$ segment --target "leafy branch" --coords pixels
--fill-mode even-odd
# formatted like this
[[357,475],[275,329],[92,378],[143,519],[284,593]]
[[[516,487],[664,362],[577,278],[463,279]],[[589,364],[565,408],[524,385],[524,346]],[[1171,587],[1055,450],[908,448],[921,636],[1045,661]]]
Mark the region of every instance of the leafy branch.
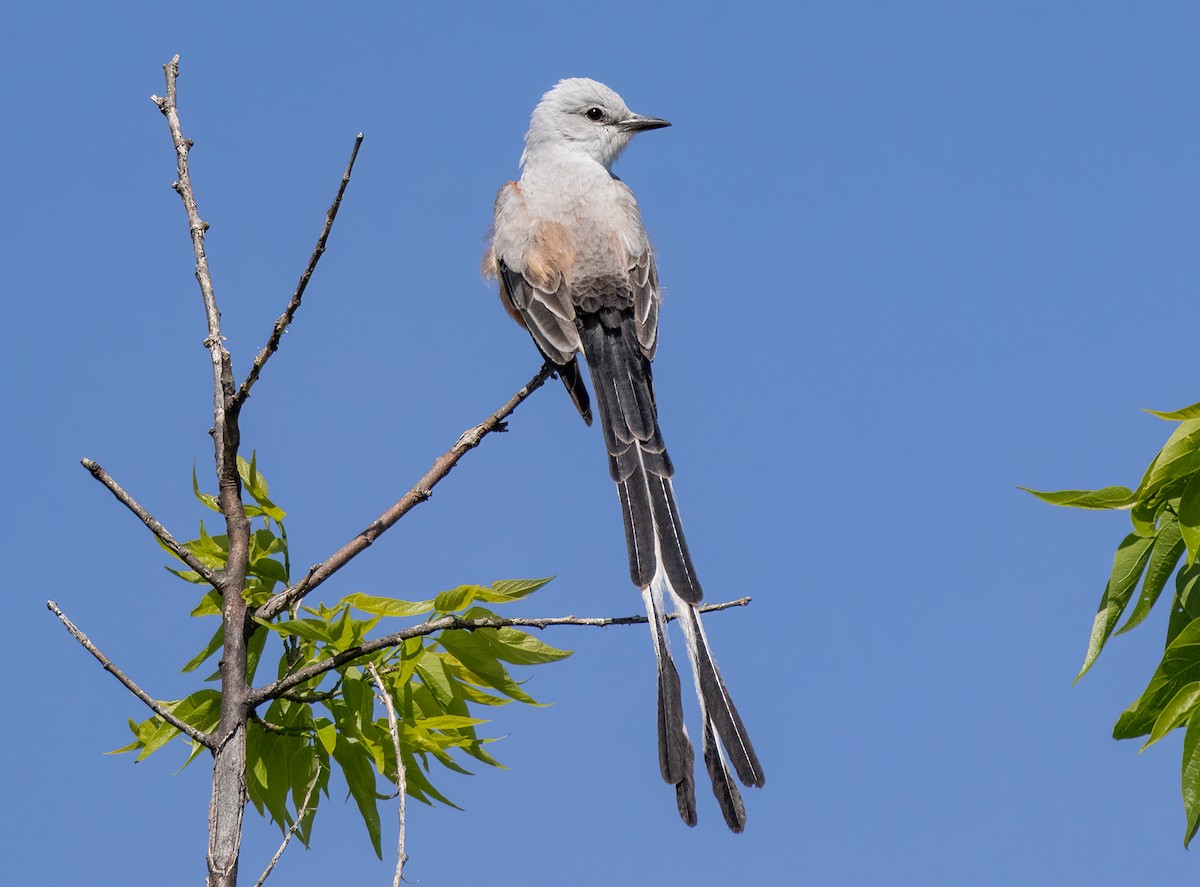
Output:
[[[1182,791],[1187,821],[1184,843],[1186,847],[1200,827],[1200,588],[1200,408],[1200,403],[1171,412],[1148,411],[1162,419],[1179,423],[1149,465],[1135,490],[1118,485],[1095,490],[1027,491],[1051,504],[1093,510],[1127,510],[1133,529],[1118,546],[1093,624],[1084,661],[1076,681],[1089,671],[1109,639],[1139,626],[1157,603],[1173,574],[1175,582],[1162,659],[1144,691],[1119,717],[1112,732],[1115,739],[1146,738],[1143,751],[1177,728],[1185,729],[1182,768]],[[1128,610],[1124,623],[1116,627]]]

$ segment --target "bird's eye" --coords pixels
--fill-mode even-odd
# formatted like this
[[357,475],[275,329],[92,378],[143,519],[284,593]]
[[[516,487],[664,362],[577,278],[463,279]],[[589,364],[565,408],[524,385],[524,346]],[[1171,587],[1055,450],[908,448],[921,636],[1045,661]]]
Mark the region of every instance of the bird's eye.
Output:
[[585,115],[588,119],[596,122],[601,121],[604,117],[604,113],[600,107],[592,107],[587,110]]

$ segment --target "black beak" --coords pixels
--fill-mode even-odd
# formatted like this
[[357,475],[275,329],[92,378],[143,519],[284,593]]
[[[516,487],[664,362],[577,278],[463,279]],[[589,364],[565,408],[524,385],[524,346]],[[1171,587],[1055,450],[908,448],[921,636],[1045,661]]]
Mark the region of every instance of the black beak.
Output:
[[623,120],[619,121],[617,125],[625,131],[634,133],[644,131],[662,128],[671,126],[670,122],[663,119],[652,117],[648,117],[634,114]]

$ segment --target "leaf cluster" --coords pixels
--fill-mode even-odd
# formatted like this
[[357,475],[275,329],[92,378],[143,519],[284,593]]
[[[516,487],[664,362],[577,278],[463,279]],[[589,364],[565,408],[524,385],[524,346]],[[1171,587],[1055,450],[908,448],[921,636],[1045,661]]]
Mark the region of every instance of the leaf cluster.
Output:
[[[477,729],[488,721],[476,716],[478,709],[516,702],[538,705],[506,668],[550,663],[571,655],[516,629],[499,627],[475,631],[454,629],[408,639],[397,645],[358,657],[285,692],[252,717],[248,725],[246,777],[249,798],[255,809],[286,832],[299,819],[295,834],[308,846],[321,794],[328,798],[331,773],[338,768],[362,817],[376,855],[382,855],[378,801],[394,796],[399,765],[389,723],[378,693],[389,693],[396,712],[407,794],[420,802],[454,805],[434,784],[435,765],[467,775],[466,758],[497,768],[502,766],[485,748],[495,740],[481,736]],[[258,620],[249,628],[247,677],[251,686],[268,650],[276,656],[274,680],[361,645],[382,620],[396,618],[434,619],[454,613],[468,620],[499,618],[489,607],[521,600],[546,585],[548,579],[498,581],[491,586],[463,585],[418,602],[352,592],[332,606],[296,607],[269,621]],[[284,511],[272,502],[254,457],[248,462],[239,456],[238,469],[245,490],[255,503],[244,508],[254,524],[243,598],[255,608],[292,583]],[[129,724],[135,740],[114,752],[136,752],[139,762],[178,737],[192,745],[185,767],[204,749],[157,716]],[[204,687],[181,700],[162,702],[174,715],[207,734],[219,726],[221,692]],[[215,572],[224,569],[228,555],[228,537],[209,534],[201,521],[199,535],[182,546]],[[206,645],[182,667],[184,672],[195,671],[223,647],[225,626],[221,624]],[[221,598],[209,587],[192,610],[192,617],[221,616]],[[208,509],[219,510],[215,496],[201,492],[193,470],[193,493]],[[207,585],[196,572],[168,567],[169,571],[192,584]],[[368,665],[373,663],[383,686],[373,681]],[[220,680],[216,671],[206,681]]]
[[1163,656],[1145,689],[1119,717],[1113,729],[1114,739],[1146,738],[1143,750],[1177,728],[1185,729],[1182,765],[1182,791],[1187,820],[1185,846],[1200,828],[1200,575],[1200,549],[1200,403],[1179,410],[1152,414],[1178,425],[1147,468],[1137,489],[1115,486],[1095,490],[1027,491],[1051,504],[1086,509],[1121,509],[1129,512],[1133,530],[1118,546],[1093,624],[1085,659],[1076,681],[1089,670],[1111,636],[1131,630],[1144,621],[1174,574],[1175,580]]

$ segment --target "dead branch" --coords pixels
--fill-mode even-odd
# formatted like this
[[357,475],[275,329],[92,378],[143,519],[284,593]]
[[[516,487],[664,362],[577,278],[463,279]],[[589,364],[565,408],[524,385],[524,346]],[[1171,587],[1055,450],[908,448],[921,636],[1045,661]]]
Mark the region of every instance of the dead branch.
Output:
[[319,765],[312,781],[307,790],[296,817],[285,836],[280,846],[266,867],[262,874],[255,883],[254,887],[261,887],[279,860],[307,813],[309,801],[320,779],[322,770]]
[[479,425],[463,433],[452,447],[435,461],[432,466],[413,488],[366,528],[324,561],[313,566],[302,580],[274,596],[260,607],[254,615],[258,620],[269,621],[303,598],[370,545],[414,507],[430,498],[433,487],[450,472],[466,452],[477,446],[488,434],[503,429],[505,420],[527,397],[544,384],[554,371],[554,366],[547,362],[536,375],[500,408]]
[[373,662],[366,665],[377,686],[388,717],[389,729],[393,742],[397,767],[396,781],[398,797],[398,817],[399,821],[397,863],[392,887],[399,887],[403,876],[403,868],[408,859],[405,848],[406,830],[406,774],[401,745],[398,721],[390,691]]
[[47,608],[56,615],[71,635],[111,674],[135,696],[145,704],[157,715],[193,740],[211,750],[214,746],[214,738],[210,735],[198,730],[177,717],[169,710],[143,690],[94,645],[90,640],[62,611],[53,600],[47,602]]
[[189,172],[188,156],[193,143],[183,135],[177,105],[178,54],[164,66],[166,97],[151,96],[168,123],[177,161],[178,180],[173,185],[185,207],[196,262],[195,275],[201,291],[209,331],[204,343],[210,354],[213,378],[213,418],[212,433],[219,505],[225,520],[229,547],[226,568],[221,572],[218,588],[222,595],[222,618],[225,629],[221,662],[221,712],[217,735],[209,820],[208,887],[235,887],[246,795],[245,775],[246,729],[248,710],[246,603],[242,595],[248,562],[250,525],[241,498],[241,485],[236,466],[240,437],[237,409],[233,405],[234,385],[230,354],[222,344],[220,316],[204,246],[207,225],[200,216]]
[[361,131],[357,136],[345,171],[333,202],[327,212],[325,221],[310,259],[284,312],[275,322],[267,343],[254,360],[251,370],[233,397],[232,405],[233,409],[240,409],[270,356],[277,351],[283,335],[293,320],[308,284],[325,249],[327,240],[337,215],[344,193],[349,182],[357,155],[363,139]]
[[[456,615],[448,615],[416,625],[347,649],[335,655],[311,664],[269,684],[251,691],[249,705],[255,707],[329,671],[383,649],[396,646],[413,637],[425,636],[446,630],[475,630],[508,627],[532,627],[542,629],[552,626],[579,626],[602,627],[647,623],[649,619],[644,615],[613,617],[580,618],[575,616],[540,618],[495,618],[468,620]],[[748,605],[752,599],[745,597],[732,601],[701,606],[700,612],[710,612]],[[677,613],[666,616],[667,622],[676,619]]]
[[163,544],[185,564],[215,588],[219,588],[219,581],[216,574],[177,541],[167,529],[121,487],[112,478],[101,466],[92,460],[86,458],[81,460],[81,464],[123,504],[139,518]]

